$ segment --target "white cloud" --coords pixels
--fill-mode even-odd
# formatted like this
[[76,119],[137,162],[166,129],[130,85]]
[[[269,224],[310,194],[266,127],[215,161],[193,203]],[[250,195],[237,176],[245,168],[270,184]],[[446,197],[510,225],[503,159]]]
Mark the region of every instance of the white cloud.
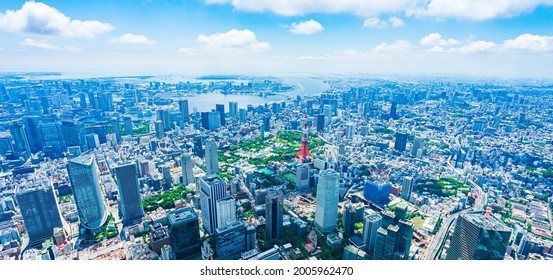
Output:
[[392,17],[387,21],[389,21],[392,27],[400,27],[405,25],[405,22],[401,19],[397,17]]
[[289,28],[290,32],[296,34],[309,35],[320,32],[324,30],[324,27],[318,22],[312,19],[310,19],[310,20],[298,23],[292,23],[292,24]]
[[400,27],[405,25],[404,21],[401,19],[397,17],[392,17],[387,20],[384,20],[377,17],[371,17],[364,20],[363,28],[377,29],[381,29],[390,26],[395,28],[396,27]]
[[422,45],[427,46],[447,46],[459,44],[459,41],[458,41],[454,39],[443,39],[440,33],[434,32],[436,33],[431,33],[427,35],[420,39],[419,43]]
[[20,42],[21,45],[33,47],[42,49],[51,50],[63,50],[77,52],[83,51],[79,48],[68,46],[62,47],[51,44],[46,41],[27,38]]
[[518,51],[541,52],[549,52],[553,51],[553,36],[544,36],[529,34],[526,33],[521,35],[514,39],[506,40],[503,45],[506,51]]
[[218,52],[232,51],[247,52],[262,52],[270,49],[270,44],[266,42],[262,42],[258,41],[255,33],[248,29],[242,30],[233,29],[223,33],[217,33],[208,35],[200,34],[197,38],[194,46],[187,48],[181,48],[179,52],[190,55],[194,55]]
[[457,48],[453,48],[449,51],[454,52],[465,54],[482,53],[487,53],[495,51],[499,50],[498,49],[497,44],[493,42],[485,41],[475,41],[462,46]]
[[124,43],[131,44],[140,44],[151,45],[157,43],[154,41],[149,39],[143,35],[138,35],[130,33],[126,33],[126,34],[111,39],[110,42],[113,43],[120,44]]
[[553,5],[553,0],[470,0],[430,0],[427,5],[419,6],[407,12],[418,16],[427,16],[439,18],[455,18],[477,20],[487,20],[497,18],[513,17],[525,13],[533,11],[537,7],[541,5]]
[[78,37],[90,38],[115,29],[112,25],[95,20],[89,20],[85,21],[77,20],[73,20],[54,8],[43,3],[30,1],[23,4],[23,6],[18,11],[8,10],[0,16],[0,30],[15,33],[30,33],[51,36]]
[[445,52],[445,49],[443,47],[439,46],[435,46],[431,48],[426,51],[436,53],[441,53]]
[[388,26],[388,23],[385,21],[377,17],[373,17],[365,19],[363,26],[363,28],[378,29],[384,28]]
[[409,41],[403,40],[397,40],[393,43],[382,43],[378,45],[370,50],[373,53],[397,53],[406,52],[412,49],[411,43]]
[[434,0],[339,0],[266,0],[204,0],[209,4],[228,4],[239,10],[257,12],[270,12],[285,16],[295,16],[316,13],[328,13],[332,14],[347,13],[368,17],[373,17],[381,14],[398,13],[404,13],[409,16],[417,16],[441,18],[456,18],[476,20],[484,20],[516,16],[533,10],[540,5],[553,5],[553,0]]

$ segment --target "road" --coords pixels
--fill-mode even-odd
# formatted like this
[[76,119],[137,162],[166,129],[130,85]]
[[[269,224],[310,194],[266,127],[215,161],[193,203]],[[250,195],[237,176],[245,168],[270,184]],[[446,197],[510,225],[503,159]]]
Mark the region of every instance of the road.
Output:
[[[435,235],[432,240],[428,248],[423,255],[422,259],[427,260],[435,260],[442,248],[447,233],[460,214],[466,213],[475,210],[482,210],[485,204],[486,200],[485,195],[481,187],[472,180],[468,180],[468,183],[476,189],[478,193],[474,206],[453,214],[448,217],[439,230]],[[449,158],[447,162],[448,167],[458,174],[463,174],[460,172],[452,166]]]

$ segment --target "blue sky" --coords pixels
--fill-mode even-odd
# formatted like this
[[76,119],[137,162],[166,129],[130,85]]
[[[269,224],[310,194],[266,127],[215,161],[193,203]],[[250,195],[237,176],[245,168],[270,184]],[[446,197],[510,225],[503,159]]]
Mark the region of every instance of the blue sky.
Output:
[[0,71],[51,71],[117,74],[182,74],[224,73],[273,74],[293,72],[328,73],[454,74],[517,77],[552,77],[553,29],[553,0],[317,0],[181,0],[57,1],[1,1],[0,7]]

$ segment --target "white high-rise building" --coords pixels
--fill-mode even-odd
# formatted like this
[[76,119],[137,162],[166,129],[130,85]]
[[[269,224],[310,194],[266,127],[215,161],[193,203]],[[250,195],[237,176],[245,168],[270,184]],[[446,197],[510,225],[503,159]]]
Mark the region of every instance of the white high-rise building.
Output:
[[374,213],[369,213],[364,216],[363,232],[362,239],[364,244],[367,252],[373,251],[376,241],[377,231],[380,226],[382,221],[382,217],[378,214],[373,212]]
[[216,141],[211,138],[205,141],[205,155],[206,175],[208,176],[213,175],[217,175],[219,172],[218,160],[217,145]]
[[217,228],[224,227],[228,225],[230,223],[236,220],[236,202],[234,198],[229,196],[229,197],[220,200],[216,202],[217,206],[216,208],[217,214]]
[[338,215],[339,187],[338,185],[339,175],[336,171],[330,169],[320,172],[317,188],[315,223],[324,233],[335,231],[336,227]]
[[408,201],[412,191],[413,183],[413,177],[408,176],[403,178],[403,182],[401,190],[401,197]]
[[205,232],[209,234],[214,234],[216,228],[218,224],[217,219],[217,201],[227,198],[229,195],[226,188],[226,182],[218,176],[213,175],[211,176],[205,176],[200,179],[200,194],[201,214],[203,227]]

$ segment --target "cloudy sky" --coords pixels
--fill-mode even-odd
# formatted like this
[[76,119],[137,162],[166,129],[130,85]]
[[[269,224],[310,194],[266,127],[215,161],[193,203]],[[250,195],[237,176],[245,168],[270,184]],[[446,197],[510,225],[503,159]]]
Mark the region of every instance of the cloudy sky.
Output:
[[311,73],[459,74],[464,75],[510,77],[553,77],[553,0],[272,0],[124,0],[66,1],[56,0],[39,2],[10,0],[0,2],[0,71],[57,71],[73,73],[136,74],[167,74],[244,73],[248,74]]

